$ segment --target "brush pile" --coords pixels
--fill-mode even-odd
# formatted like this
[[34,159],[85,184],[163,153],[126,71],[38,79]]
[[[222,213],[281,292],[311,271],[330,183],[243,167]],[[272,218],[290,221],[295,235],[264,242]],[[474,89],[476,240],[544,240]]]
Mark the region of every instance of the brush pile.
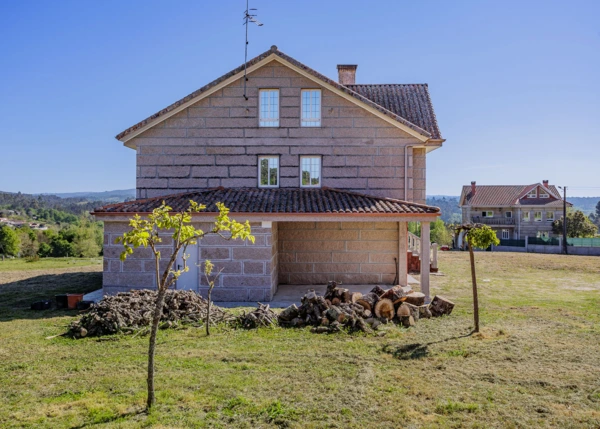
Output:
[[[152,319],[157,292],[150,290],[132,290],[132,291],[104,297],[100,302],[94,305],[77,321],[71,323],[67,334],[75,338],[108,335],[120,332],[131,333],[150,326]],[[206,320],[208,301],[193,291],[179,290],[169,290],[166,294],[163,306],[160,328],[164,329],[176,327],[182,324],[203,324]],[[211,325],[226,321],[230,321],[235,318],[220,307],[211,305],[211,312],[210,321]]]
[[257,309],[247,314],[244,310],[241,315],[236,318],[237,325],[245,329],[252,329],[260,327],[272,326],[277,324],[277,314],[273,312],[268,304],[264,304],[258,303]]
[[414,326],[417,320],[451,313],[454,304],[442,297],[436,296],[430,305],[424,305],[425,295],[421,293],[412,291],[411,286],[397,286],[386,290],[377,285],[365,296],[358,292],[351,292],[347,289],[338,287],[337,282],[329,281],[324,297],[317,295],[313,288],[302,298],[300,308],[294,304],[286,308],[278,315],[279,325],[291,327],[313,326],[312,331],[316,333],[328,333],[340,331],[343,326],[351,331],[358,331],[369,332],[383,324],[396,321],[406,327]]

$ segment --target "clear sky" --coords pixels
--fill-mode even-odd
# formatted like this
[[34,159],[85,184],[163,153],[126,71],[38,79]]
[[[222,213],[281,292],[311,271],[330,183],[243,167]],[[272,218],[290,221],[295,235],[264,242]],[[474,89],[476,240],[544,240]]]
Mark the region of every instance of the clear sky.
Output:
[[[265,26],[250,28],[249,56],[255,56],[275,44],[282,51],[326,75],[336,79],[338,63],[358,63],[357,83],[428,83],[443,137],[447,139],[443,148],[429,154],[427,194],[458,195],[463,184],[527,184],[549,179],[551,184],[570,185],[574,196],[600,195],[600,1],[484,1],[447,1],[251,0]],[[113,138],[116,134],[243,63],[244,29],[241,22],[246,0],[200,1],[105,0],[101,1],[24,1],[0,2],[0,191],[43,192],[100,191],[135,187],[135,153]]]

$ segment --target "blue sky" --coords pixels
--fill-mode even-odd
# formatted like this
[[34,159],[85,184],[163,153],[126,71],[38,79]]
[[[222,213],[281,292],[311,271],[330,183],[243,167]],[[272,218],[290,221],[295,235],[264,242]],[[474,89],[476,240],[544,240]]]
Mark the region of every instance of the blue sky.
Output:
[[[458,195],[463,184],[525,184],[549,179],[551,183],[571,186],[573,196],[600,195],[600,1],[392,1],[306,0],[300,1],[252,0],[264,27],[251,27],[249,54],[254,57],[276,43],[280,50],[335,79],[337,63],[358,63],[357,83],[428,83],[442,134],[447,139],[443,148],[428,155],[428,194]],[[113,138],[117,133],[243,63],[244,35],[242,20],[245,0],[209,1],[36,1],[0,2],[0,172],[0,190],[28,192],[100,191],[135,187],[135,154]]]

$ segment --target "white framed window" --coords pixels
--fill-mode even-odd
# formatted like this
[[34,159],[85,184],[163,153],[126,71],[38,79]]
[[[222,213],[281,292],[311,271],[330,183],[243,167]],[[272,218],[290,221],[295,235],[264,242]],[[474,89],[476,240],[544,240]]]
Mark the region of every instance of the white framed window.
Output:
[[522,221],[525,222],[529,222],[530,220],[530,212],[528,211],[524,211],[522,215]]
[[275,156],[260,156],[258,159],[258,183],[259,187],[279,187],[279,157]]
[[279,89],[261,89],[259,92],[259,127],[279,127]]
[[544,232],[538,231],[536,235],[538,239],[539,238],[546,238],[546,240],[549,236],[549,234],[548,232]]
[[532,190],[527,194],[528,199],[529,198],[537,198],[537,188]]
[[300,161],[300,181],[301,187],[321,187],[321,156],[301,156]]
[[501,236],[502,239],[509,239],[510,237],[510,231],[507,229],[502,229]]
[[482,213],[482,217],[489,217],[489,218],[493,217],[493,211],[483,211]]
[[549,222],[553,222],[555,220],[554,213],[555,212],[546,212],[546,220]]
[[538,211],[534,212],[534,221],[537,222],[541,222],[542,220],[542,213],[541,211]]
[[301,127],[321,127],[321,90],[317,89],[303,89],[301,92]]
[[544,191],[540,191],[539,196],[539,198],[549,198],[549,194]]
[[512,218],[512,211],[506,211],[505,213],[505,217],[508,218]]

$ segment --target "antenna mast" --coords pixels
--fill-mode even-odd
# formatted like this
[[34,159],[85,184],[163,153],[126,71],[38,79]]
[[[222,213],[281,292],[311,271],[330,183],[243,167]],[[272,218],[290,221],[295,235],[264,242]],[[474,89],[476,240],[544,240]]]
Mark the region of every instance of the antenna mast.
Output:
[[254,23],[258,26],[262,26],[264,25],[254,18],[258,15],[254,14],[251,14],[250,11],[255,11],[258,9],[249,9],[249,0],[246,0],[246,9],[244,13],[244,24],[246,28],[245,31],[245,50],[244,73],[244,97],[246,101],[248,100],[246,88],[246,82],[248,81],[247,74],[247,65],[248,43],[249,45],[248,36],[248,23],[249,21]]

